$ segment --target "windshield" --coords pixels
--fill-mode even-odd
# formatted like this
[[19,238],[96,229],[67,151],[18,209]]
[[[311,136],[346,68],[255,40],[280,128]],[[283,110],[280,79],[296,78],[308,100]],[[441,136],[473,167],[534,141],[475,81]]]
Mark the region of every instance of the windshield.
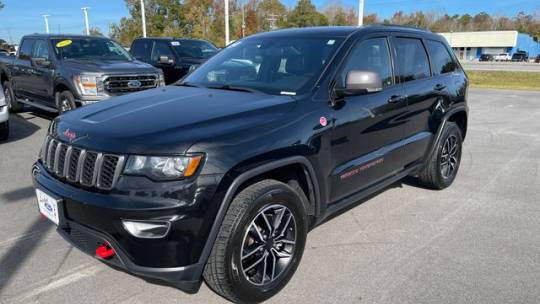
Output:
[[100,38],[77,38],[73,39],[53,39],[53,45],[55,53],[59,59],[92,60],[98,59],[117,61],[131,61],[133,60],[130,54],[122,47],[113,41],[111,40]]
[[250,38],[238,41],[216,55],[187,77],[184,82],[188,84],[209,87],[228,87],[245,88],[275,95],[293,95],[300,94],[314,85],[333,54],[341,43],[343,39],[329,38],[310,38],[290,37],[288,38]]
[[210,58],[217,53],[218,49],[214,46],[206,41],[190,40],[182,40],[180,41],[172,41],[171,44],[173,46],[179,57],[187,58],[206,59]]

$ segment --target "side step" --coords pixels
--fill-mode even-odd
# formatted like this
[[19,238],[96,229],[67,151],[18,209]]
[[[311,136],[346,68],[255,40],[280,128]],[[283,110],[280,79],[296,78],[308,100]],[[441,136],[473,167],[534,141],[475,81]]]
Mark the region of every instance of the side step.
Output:
[[35,102],[30,101],[28,100],[18,99],[17,101],[24,104],[41,109],[42,110],[53,113],[58,113],[58,110],[55,108],[51,107]]

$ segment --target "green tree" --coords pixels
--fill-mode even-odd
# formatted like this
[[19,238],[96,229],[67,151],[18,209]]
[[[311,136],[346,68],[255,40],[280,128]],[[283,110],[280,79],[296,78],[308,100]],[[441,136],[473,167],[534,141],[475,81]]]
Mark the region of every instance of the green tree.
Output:
[[288,26],[286,18],[287,10],[285,6],[278,0],[262,0],[258,2],[256,10],[259,22],[259,31],[268,31]]
[[326,16],[317,11],[316,7],[312,4],[310,0],[299,0],[296,6],[290,13],[288,17],[288,22],[291,27],[300,27],[319,26],[323,26],[328,25],[328,20]]

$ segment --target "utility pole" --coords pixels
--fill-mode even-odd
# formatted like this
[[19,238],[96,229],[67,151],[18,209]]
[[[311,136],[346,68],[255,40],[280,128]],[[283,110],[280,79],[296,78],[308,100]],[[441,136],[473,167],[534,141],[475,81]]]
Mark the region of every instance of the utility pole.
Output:
[[83,10],[85,21],[85,29],[86,35],[90,35],[89,23],[88,16],[88,11],[89,7],[82,7],[81,9]]
[[358,27],[363,26],[363,22],[364,8],[364,0],[359,0],[358,20]]
[[230,41],[229,32],[229,0],[224,0],[225,18],[225,46],[229,45]]
[[242,38],[245,37],[246,22],[245,21],[245,6],[243,2],[242,5]]
[[48,35],[49,33],[49,28],[48,17],[51,15],[42,15],[43,19],[44,17],[45,25],[45,30]]
[[144,0],[141,0],[141,13],[143,24],[143,37],[147,38],[146,37],[146,15],[144,9]]

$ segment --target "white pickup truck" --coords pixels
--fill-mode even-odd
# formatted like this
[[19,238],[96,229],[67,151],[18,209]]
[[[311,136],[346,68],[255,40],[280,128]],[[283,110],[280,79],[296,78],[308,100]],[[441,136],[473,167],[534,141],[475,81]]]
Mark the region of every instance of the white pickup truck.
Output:
[[510,54],[508,53],[500,53],[502,54],[495,55],[494,58],[495,61],[511,61],[512,58]]

